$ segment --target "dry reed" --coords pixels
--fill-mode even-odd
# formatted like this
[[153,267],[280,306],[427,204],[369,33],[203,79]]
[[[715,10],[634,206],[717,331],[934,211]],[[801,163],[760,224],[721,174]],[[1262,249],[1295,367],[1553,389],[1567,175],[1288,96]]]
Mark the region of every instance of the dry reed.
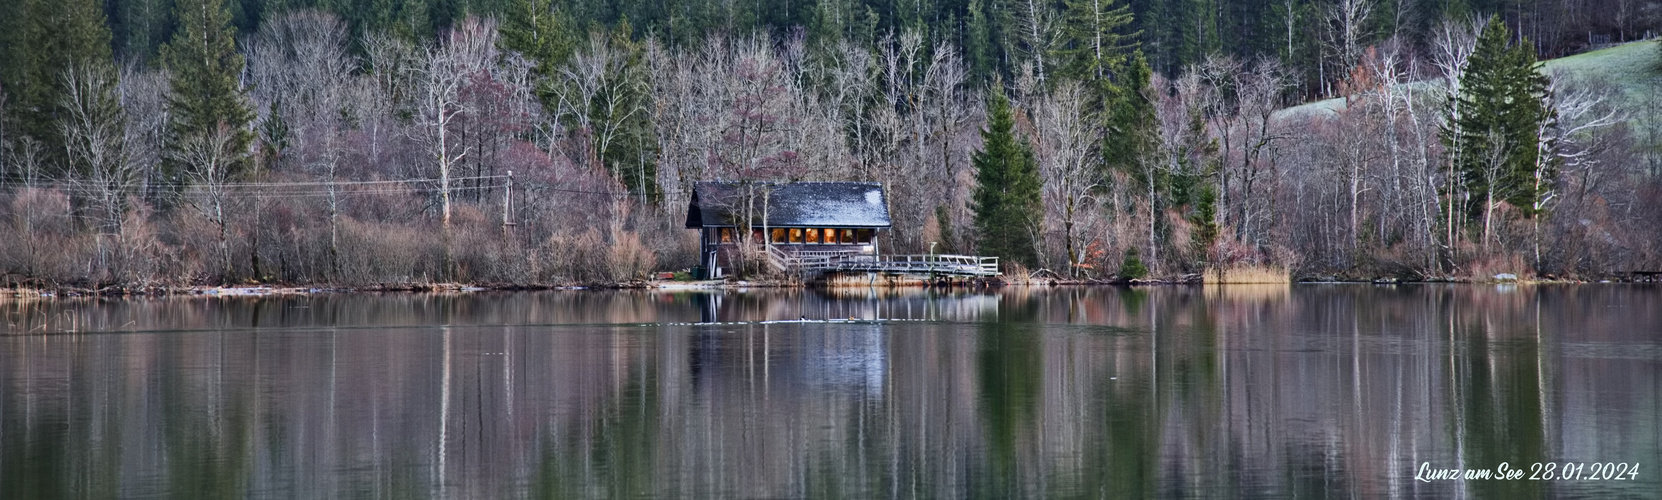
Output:
[[1251,265],[1237,265],[1223,268],[1208,268],[1203,275],[1203,283],[1207,285],[1220,284],[1286,284],[1291,282],[1289,270],[1279,267]]

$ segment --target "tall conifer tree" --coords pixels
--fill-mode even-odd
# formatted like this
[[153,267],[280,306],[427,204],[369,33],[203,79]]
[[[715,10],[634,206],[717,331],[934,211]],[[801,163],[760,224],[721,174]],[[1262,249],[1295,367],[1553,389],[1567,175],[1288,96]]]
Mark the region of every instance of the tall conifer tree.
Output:
[[1116,77],[1116,83],[1109,88],[1102,148],[1103,159],[1106,167],[1132,173],[1141,165],[1140,158],[1144,155],[1151,154],[1155,147],[1156,120],[1154,106],[1149,100],[1147,91],[1152,75],[1152,70],[1140,50],[1133,52]]
[[1088,82],[1100,80],[1111,80],[1113,70],[1122,66],[1134,43],[1128,43],[1125,35],[1119,32],[1133,20],[1128,6],[1116,0],[1066,0],[1062,23],[1062,39],[1053,57],[1057,62],[1060,75],[1073,77]]
[[72,67],[112,64],[111,36],[99,3],[92,0],[68,0],[63,2],[43,0],[23,0],[0,12],[5,15],[22,17],[7,20],[3,51],[0,55],[0,89],[8,93],[9,106],[17,131],[41,141],[49,168],[58,173],[65,173],[64,141],[58,132],[56,116],[61,115],[61,107],[66,99],[65,74]]
[[575,45],[572,23],[565,13],[553,8],[546,0],[516,0],[510,7],[511,11],[503,20],[497,45],[501,50],[519,52],[534,65],[531,70],[535,78],[535,91],[545,110],[551,114],[557,113],[557,98],[551,88],[557,76],[558,68],[569,60]]
[[1016,136],[1011,105],[997,82],[990,91],[988,127],[982,131],[983,145],[971,158],[977,173],[976,182],[971,201],[975,224],[979,234],[979,251],[1032,266],[1037,263],[1035,237],[1041,216],[1041,182],[1034,153],[1027,140]]
[[816,0],[812,8],[811,15],[807,28],[807,35],[809,43],[816,47],[829,47],[843,39],[850,11],[847,3],[834,0]]
[[148,63],[154,58],[170,27],[172,0],[123,0],[115,3],[115,5],[109,12],[114,19],[111,23],[114,39],[113,47],[118,58],[125,62],[140,63]]
[[[1556,175],[1552,158],[1542,158],[1542,152],[1554,149],[1552,144],[1543,145],[1540,131],[1555,120],[1555,111],[1546,104],[1548,77],[1539,72],[1533,47],[1526,38],[1510,45],[1510,32],[1498,16],[1491,17],[1461,75],[1461,90],[1450,100],[1451,118],[1442,135],[1445,143],[1451,150],[1459,185],[1470,195],[1463,208],[1469,220],[1486,219],[1494,204],[1503,201],[1517,209],[1527,217],[1535,215],[1542,197],[1547,194]],[[1453,116],[1454,105],[1462,112]]]
[[167,101],[170,114],[167,135],[171,152],[167,164],[170,176],[177,178],[188,169],[201,166],[189,164],[181,150],[186,144],[198,143],[223,128],[229,136],[222,146],[233,175],[247,166],[248,148],[253,136],[249,126],[254,116],[239,77],[244,67],[244,57],[236,50],[229,12],[222,0],[180,0],[175,4],[179,27],[173,38],[162,50],[162,57],[170,72],[171,89]]
[[991,81],[998,68],[998,56],[997,45],[993,37],[991,22],[988,12],[987,0],[970,0],[968,7],[968,19],[965,38],[965,50],[973,81],[979,84]]

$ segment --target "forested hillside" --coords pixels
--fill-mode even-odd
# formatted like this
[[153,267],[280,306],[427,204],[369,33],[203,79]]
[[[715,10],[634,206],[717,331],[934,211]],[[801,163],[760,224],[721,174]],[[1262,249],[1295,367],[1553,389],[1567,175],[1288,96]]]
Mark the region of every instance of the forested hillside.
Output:
[[1086,279],[1271,266],[1304,275],[1454,277],[1506,272],[1592,278],[1662,266],[1662,83],[1655,42],[1638,42],[1542,65],[1536,61],[1649,37],[1661,18],[1655,1],[1118,0],[816,1],[260,0],[13,0],[0,4],[0,261],[5,285],[105,287],[261,282],[358,285],[442,281],[516,284],[615,281],[696,264],[695,234],[681,227],[692,182],[712,179],[877,181],[887,186],[895,228],[883,237],[888,252],[991,252],[1023,266]]
[[[1228,0],[937,0],[783,0],[755,1],[689,0],[612,1],[598,0],[230,0],[224,4],[236,33],[255,34],[264,23],[296,10],[314,9],[333,13],[347,28],[353,52],[361,55],[363,36],[387,32],[411,40],[432,40],[469,16],[503,19],[534,16],[533,11],[555,11],[565,29],[576,33],[628,23],[635,38],[650,37],[672,46],[697,45],[711,35],[769,32],[776,36],[800,29],[812,45],[845,40],[870,48],[886,33],[914,30],[931,42],[949,42],[964,54],[978,84],[996,73],[1010,79],[1022,63],[1044,57],[1042,48],[1066,42],[1069,12],[1097,9],[1125,22],[1116,32],[1140,45],[1154,69],[1170,76],[1214,53],[1241,59],[1273,57],[1296,69],[1299,84],[1313,90],[1348,71],[1345,63],[1366,47],[1394,37],[1423,43],[1441,21],[1499,14],[1518,32],[1535,42],[1542,58],[1582,52],[1591,44],[1619,43],[1647,38],[1662,20],[1656,1],[1643,0]],[[127,0],[101,2],[115,57],[124,61],[151,62],[178,27],[174,0]],[[0,8],[18,42],[29,43],[30,16],[57,9],[61,1],[13,0]]]

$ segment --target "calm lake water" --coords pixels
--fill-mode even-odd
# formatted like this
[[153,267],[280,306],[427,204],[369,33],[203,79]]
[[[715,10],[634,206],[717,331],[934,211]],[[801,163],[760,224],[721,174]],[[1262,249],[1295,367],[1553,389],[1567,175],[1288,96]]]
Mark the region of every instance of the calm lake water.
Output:
[[[1297,285],[1208,287],[1015,289],[993,294],[913,291],[565,292],[26,301],[0,302],[0,498],[108,498],[983,497],[1662,497],[1662,286]],[[1523,479],[1427,480],[1443,469],[1494,469],[1502,464],[1524,471]],[[1550,469],[1580,473],[1581,479],[1530,480]]]

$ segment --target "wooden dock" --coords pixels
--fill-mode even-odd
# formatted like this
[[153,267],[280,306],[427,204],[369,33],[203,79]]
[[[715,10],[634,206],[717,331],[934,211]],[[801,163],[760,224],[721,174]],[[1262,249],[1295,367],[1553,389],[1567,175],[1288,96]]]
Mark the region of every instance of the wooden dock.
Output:
[[931,275],[940,276],[987,277],[999,275],[998,258],[961,255],[924,254],[902,255],[869,255],[850,252],[818,251],[787,252],[771,247],[769,253],[775,265],[786,272],[804,275],[817,275],[834,272],[864,272],[886,274]]

